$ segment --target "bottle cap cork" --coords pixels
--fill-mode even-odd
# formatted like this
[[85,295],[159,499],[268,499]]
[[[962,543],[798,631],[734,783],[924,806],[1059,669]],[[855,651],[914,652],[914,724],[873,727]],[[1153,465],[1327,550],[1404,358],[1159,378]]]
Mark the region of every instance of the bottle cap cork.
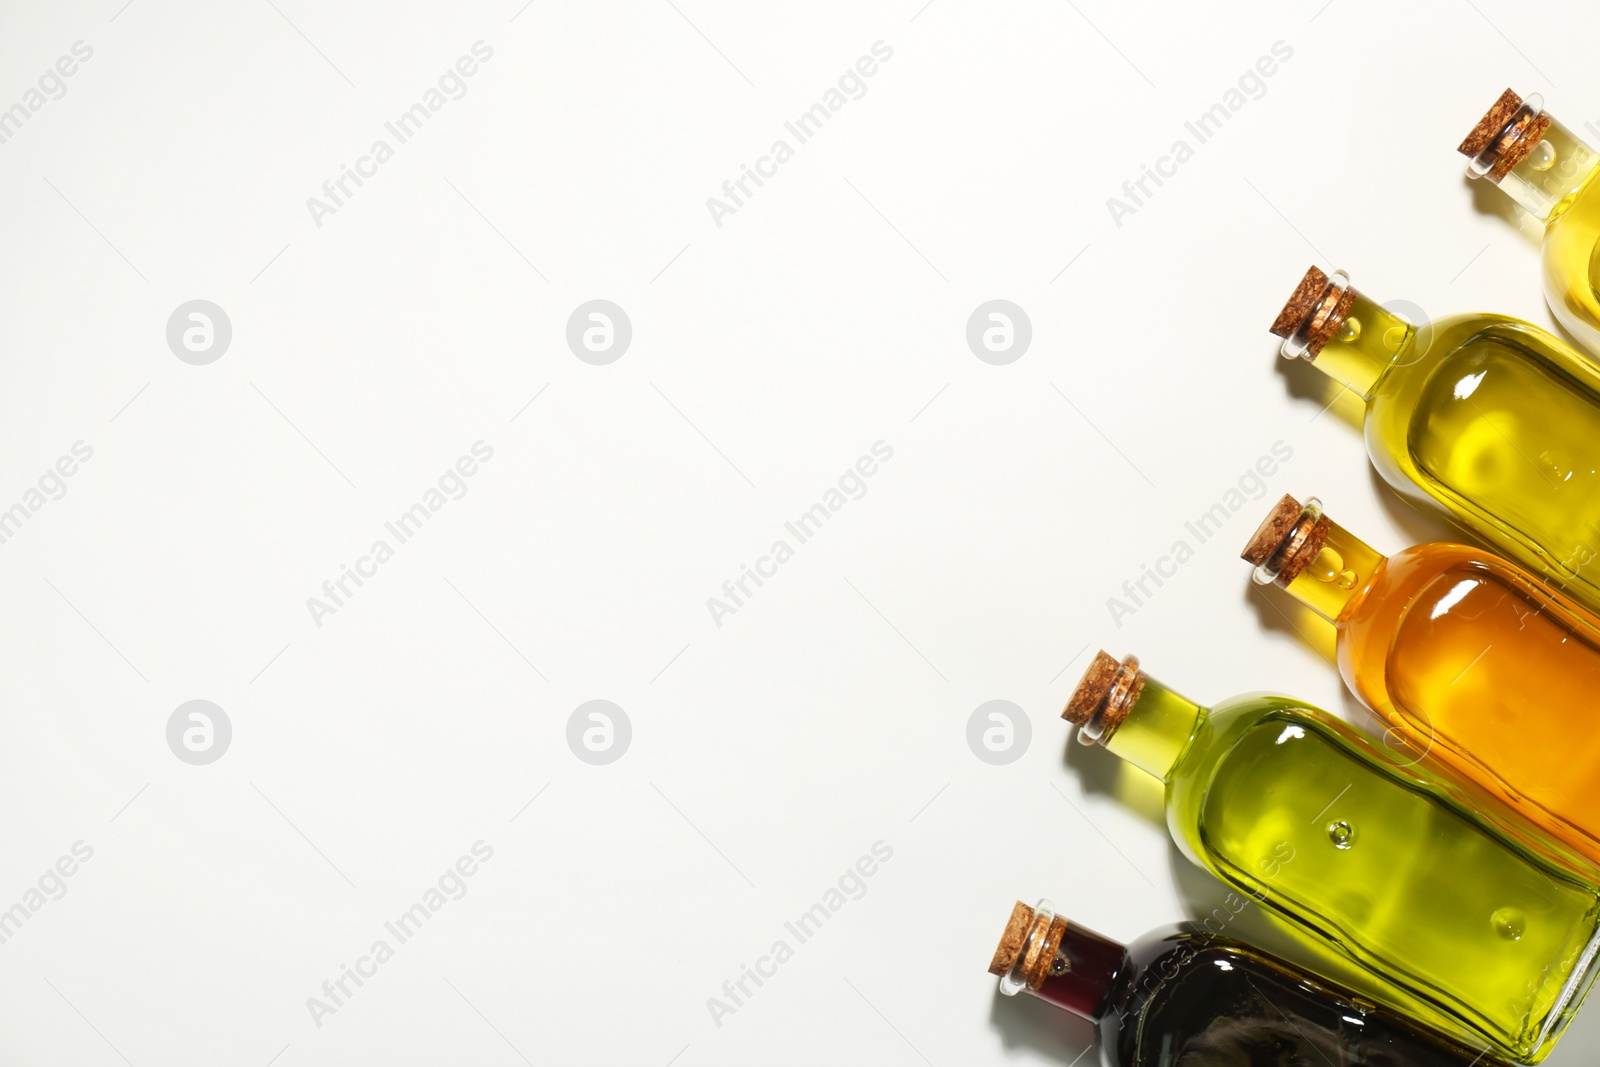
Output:
[[1335,335],[1348,316],[1354,304],[1356,291],[1348,285],[1348,277],[1338,271],[1333,278],[1313,265],[1307,271],[1270,327],[1270,332],[1293,343],[1295,351],[1291,352],[1289,344],[1285,346],[1285,355],[1298,355],[1312,361]]
[[[1020,962],[1020,977],[1029,988],[1038,989],[1047,977],[1067,927],[1066,921],[1058,917],[1040,915],[1033,908],[1019,901],[1015,905],[988,969],[989,973],[999,976],[1010,975]],[[1044,925],[1039,919],[1050,918],[1047,929],[1040,929]]]
[[1474,161],[1468,172],[1473,178],[1485,176],[1498,183],[1539,143],[1551,122],[1550,117],[1542,113],[1540,97],[1532,96],[1525,100],[1508,87],[1458,146],[1457,151]]
[[1521,97],[1508,87],[1469,133],[1457,148],[1458,152],[1470,158],[1478,156],[1496,140],[1522,103]]
[[1241,554],[1241,558],[1262,569],[1276,585],[1286,586],[1305,569],[1321,550],[1331,527],[1331,521],[1322,515],[1319,502],[1311,497],[1305,506],[1287,493],[1276,504],[1254,533]]
[[1034,910],[1023,902],[1017,901],[988,968],[990,974],[1005,976],[1022,953],[1033,918]]
[[1098,650],[1066,703],[1062,717],[1079,727],[1079,740],[1086,745],[1105,741],[1127,715],[1143,687],[1145,679],[1137,658],[1131,655],[1121,662],[1102,650]]

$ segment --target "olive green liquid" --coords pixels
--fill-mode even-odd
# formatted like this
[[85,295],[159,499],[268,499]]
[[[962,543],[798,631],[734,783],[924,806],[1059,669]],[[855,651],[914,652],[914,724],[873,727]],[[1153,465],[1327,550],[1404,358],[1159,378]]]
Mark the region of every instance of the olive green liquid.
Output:
[[[1170,734],[1167,804],[1170,829],[1187,855],[1274,912],[1309,949],[1353,962],[1373,981],[1371,987],[1387,1004],[1446,1031],[1475,1035],[1514,1059],[1534,1063],[1548,1052],[1592,982],[1596,938],[1600,931],[1600,888],[1572,870],[1541,858],[1478,819],[1458,794],[1334,717],[1281,697],[1251,696],[1228,701],[1209,711],[1193,706],[1188,738]],[[1122,728],[1133,725],[1148,697],[1167,723],[1173,722],[1171,691],[1149,680],[1126,720],[1106,742],[1116,752]],[[1134,730],[1142,767],[1161,773],[1149,736]]]
[[1559,560],[1575,567],[1587,562],[1588,548],[1600,543],[1600,414],[1592,386],[1563,373],[1563,369],[1490,330],[1464,343],[1446,356],[1425,380],[1408,434],[1408,450],[1418,469],[1442,491],[1457,497],[1496,500],[1500,519],[1514,529],[1537,533],[1542,546]]

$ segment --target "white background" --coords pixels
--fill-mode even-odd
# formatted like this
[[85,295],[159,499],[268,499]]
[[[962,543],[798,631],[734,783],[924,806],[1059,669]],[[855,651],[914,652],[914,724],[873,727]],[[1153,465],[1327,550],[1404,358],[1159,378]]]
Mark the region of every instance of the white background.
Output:
[[[769,5],[653,0],[624,4],[110,0],[4,6],[0,108],[10,107],[80,39],[94,55],[0,150],[0,509],[16,502],[79,439],[95,454],[0,550],[0,909],[17,902],[80,839],[94,855],[0,950],[0,1061],[9,1064],[682,1063],[1070,1064],[1089,1030],[1039,1001],[998,1002],[985,967],[1013,900],[1049,896],[1072,918],[1123,940],[1219,903],[1223,889],[1175,855],[1154,792],[1070,741],[1057,712],[1093,647],[1140,654],[1150,672],[1202,701],[1274,688],[1358,717],[1326,656],[1252,590],[1237,551],[1278,493],[1317,494],[1337,520],[1385,551],[1449,533],[1403,506],[1371,476],[1352,411],[1311,368],[1284,367],[1265,328],[1309,262],[1348,269],[1365,292],[1444,314],[1482,308],[1551,323],[1537,290],[1537,234],[1492,187],[1469,187],[1454,146],[1506,85],[1534,93],[1575,130],[1600,114],[1594,9],[1485,0],[1407,5],[1313,0],[1232,5],[937,1]],[[495,451],[455,500],[319,628],[306,604],[479,439]],[[1294,456],[1212,542],[1119,628],[1105,606],[1280,439]],[[306,1003],[480,839],[494,858],[336,1013],[314,1022]],[[705,205],[881,39],[894,58],[720,228]],[[880,439],[894,458],[720,628],[705,606]],[[306,204],[481,39],[494,58],[320,228]],[[717,1025],[706,1005],[879,840],[894,857],[749,1000]],[[1212,140],[1118,227],[1106,205],[1280,40],[1294,53]],[[566,347],[567,316],[595,297],[625,308],[634,339],[619,361],[594,367]],[[964,340],[968,315],[996,297],[1027,310],[1033,343],[1008,366],[980,362]],[[567,746],[567,717],[592,698],[625,708],[634,736],[620,761],[591,767]],[[225,708],[234,739],[216,763],[192,767],[167,747],[167,718],[191,698]],[[1018,762],[992,767],[968,750],[968,716],[994,698],[1025,708],[1033,741]],[[234,340],[217,362],[194,367],[167,348],[166,319],[192,298],[222,306]],[[1549,1063],[1589,1064],[1600,1049],[1593,1009]]]

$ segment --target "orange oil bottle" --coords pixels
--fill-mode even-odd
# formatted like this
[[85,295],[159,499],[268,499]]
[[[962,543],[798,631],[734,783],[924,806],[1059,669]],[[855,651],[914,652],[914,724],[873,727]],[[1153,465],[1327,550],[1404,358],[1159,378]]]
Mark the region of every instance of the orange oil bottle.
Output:
[[1310,498],[1304,507],[1285,495],[1254,536],[1242,556],[1256,566],[1255,581],[1281,587],[1336,627],[1338,668],[1347,685],[1409,747],[1477,784],[1563,844],[1594,861],[1600,856],[1600,619],[1517,565],[1484,550],[1457,544],[1423,544],[1385,557],[1323,515],[1319,502]]

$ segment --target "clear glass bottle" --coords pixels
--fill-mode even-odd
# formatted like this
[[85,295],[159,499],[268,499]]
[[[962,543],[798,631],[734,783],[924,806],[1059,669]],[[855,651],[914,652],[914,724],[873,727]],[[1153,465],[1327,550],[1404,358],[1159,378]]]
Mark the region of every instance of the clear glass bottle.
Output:
[[1486,1050],[1472,1050],[1295,965],[1227,937],[1188,924],[1152,931],[1125,946],[1056,915],[1048,900],[1033,907],[1017,902],[989,968],[1006,996],[1025,991],[1097,1025],[1103,1067],[1257,1067],[1262,1064],[1363,1067],[1497,1067],[1505,1062]]
[[1600,171],[1600,155],[1544,111],[1537,93],[1524,100],[1508,88],[1457,149],[1470,160],[1466,171],[1473,179],[1486,177],[1546,227],[1541,257],[1544,293],[1554,316],[1590,351],[1600,356],[1600,219],[1600,185],[1593,180]]
[[1600,606],[1600,545],[1600,366],[1546,331],[1528,323],[1497,315],[1467,314],[1414,325],[1353,289],[1343,271],[1329,277],[1313,266],[1271,328],[1284,339],[1282,355],[1312,362],[1366,401],[1364,433],[1371,462],[1387,482],[1412,503],[1443,514],[1518,563],[1556,583],[1593,610]]
[[1600,863],[1600,735],[1594,731],[1593,699],[1600,688],[1600,619],[1510,562],[1482,549],[1445,543],[1419,545],[1385,557],[1326,517],[1315,497],[1303,505],[1288,495],[1280,500],[1243,551],[1259,584],[1280,586],[1336,627],[1339,671],[1348,687],[1416,753],[1449,768],[1590,860]]
[[1600,940],[1600,888],[1594,879],[1527,846],[1537,830],[1511,833],[1482,819],[1455,786],[1403,759],[1332,715],[1284,696],[1249,694],[1206,709],[1147,676],[1132,656],[1121,663],[1099,651],[1072,696],[1063,715],[1078,726],[1081,743],[1098,743],[1164,782],[1169,830],[1185,856],[1260,903],[1313,953],[1330,953],[1357,967],[1383,1004],[1444,1032],[1469,1034],[1512,1060],[1535,1064],[1549,1052],[1593,983]]

